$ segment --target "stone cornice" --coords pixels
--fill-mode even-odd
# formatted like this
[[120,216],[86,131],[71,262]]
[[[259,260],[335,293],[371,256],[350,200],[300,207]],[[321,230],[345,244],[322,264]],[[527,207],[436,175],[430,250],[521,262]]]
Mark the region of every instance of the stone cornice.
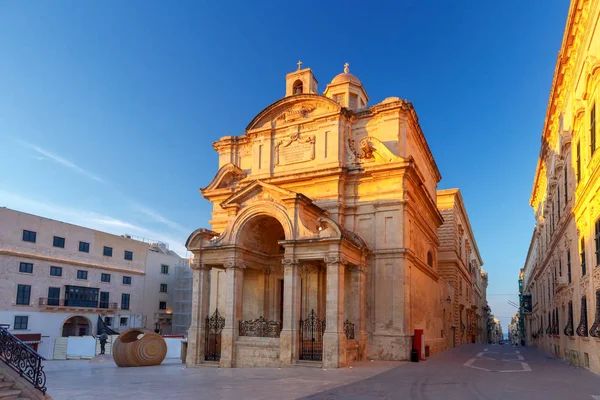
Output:
[[31,253],[4,249],[0,249],[0,255],[5,255],[20,258],[26,258],[50,262],[58,264],[77,266],[91,268],[108,270],[125,273],[141,275],[145,275],[145,271],[139,271],[139,270],[110,266],[89,262],[74,260]]

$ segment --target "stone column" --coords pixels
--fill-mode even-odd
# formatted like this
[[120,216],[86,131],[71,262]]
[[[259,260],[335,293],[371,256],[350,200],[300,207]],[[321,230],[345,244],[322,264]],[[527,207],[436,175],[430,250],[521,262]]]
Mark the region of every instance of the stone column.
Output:
[[238,337],[239,329],[239,321],[242,317],[242,298],[243,276],[243,266],[232,262],[229,262],[224,265],[226,269],[226,299],[225,322],[225,326],[222,332],[221,347],[221,352],[220,367],[227,368],[234,367],[235,361],[235,343]]
[[264,285],[263,306],[263,311],[262,315],[266,319],[270,320],[274,320],[273,304],[272,295],[273,288],[271,276],[271,270],[267,268],[263,270]]
[[357,323],[356,330],[357,328],[356,336],[359,346],[358,360],[362,360],[366,359],[366,350],[367,336],[366,325],[367,303],[367,277],[366,260],[363,260],[362,265],[356,266],[356,273],[358,276],[358,294]]
[[280,339],[280,361],[282,365],[290,365],[295,363],[298,359],[299,343],[299,331],[301,292],[299,264],[294,260],[285,258],[282,262],[284,269],[284,287],[283,324]]
[[206,318],[209,313],[209,300],[211,267],[195,262],[190,265],[193,270],[192,314],[192,318],[190,327],[188,331],[188,346],[186,358],[186,366],[191,367],[200,364],[204,362],[206,327]]
[[327,286],[326,313],[326,327],[323,339],[323,368],[334,368],[343,367],[346,363],[346,340],[343,328],[344,320],[344,285],[345,267],[346,261],[342,258],[338,256],[334,256],[325,258],[327,265],[327,271],[326,282]]

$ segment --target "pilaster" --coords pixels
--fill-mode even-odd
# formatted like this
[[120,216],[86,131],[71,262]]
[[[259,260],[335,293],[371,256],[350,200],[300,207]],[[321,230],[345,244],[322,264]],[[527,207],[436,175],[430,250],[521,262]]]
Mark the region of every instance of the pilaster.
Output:
[[220,366],[224,368],[230,368],[235,366],[235,343],[239,334],[238,329],[238,321],[242,319],[242,298],[243,276],[243,266],[232,262],[224,263],[226,270],[226,299],[225,322],[225,326],[222,332],[221,353]]
[[338,256],[334,256],[325,258],[327,273],[326,281],[327,287],[326,312],[326,329],[323,338],[323,368],[337,368],[346,365],[346,340],[343,328],[344,324],[344,296],[345,270],[346,260]]
[[301,297],[300,270],[299,264],[294,260],[285,258],[282,262],[284,270],[284,288],[283,321],[282,330],[280,336],[280,361],[282,365],[290,365],[295,363],[298,358],[299,353],[299,328]]
[[186,366],[191,367],[200,364],[205,360],[205,353],[206,321],[209,311],[210,273],[211,267],[198,263],[192,263],[191,267],[193,271],[193,290],[192,299],[197,299],[197,302],[192,302],[192,315],[191,324],[188,333],[188,346],[186,358]]

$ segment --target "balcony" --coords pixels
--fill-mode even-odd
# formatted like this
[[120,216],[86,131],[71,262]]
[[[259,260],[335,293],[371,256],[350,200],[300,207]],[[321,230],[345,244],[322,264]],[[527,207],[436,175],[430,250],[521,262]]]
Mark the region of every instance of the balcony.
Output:
[[39,306],[45,307],[47,309],[83,309],[88,310],[92,309],[100,311],[105,310],[109,310],[113,311],[118,308],[118,304],[115,302],[108,302],[92,300],[77,300],[71,299],[49,298],[39,298]]

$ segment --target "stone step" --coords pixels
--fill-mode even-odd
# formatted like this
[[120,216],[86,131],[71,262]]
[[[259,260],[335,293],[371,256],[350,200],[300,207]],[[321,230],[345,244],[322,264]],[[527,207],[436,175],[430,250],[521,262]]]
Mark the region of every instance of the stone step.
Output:
[[14,383],[9,381],[0,381],[0,390],[4,389],[8,389],[13,387]]
[[294,365],[299,367],[316,368],[321,368],[323,367],[322,362],[316,361],[312,361],[298,360]]
[[18,399],[20,395],[22,392],[21,390],[13,389],[0,389],[0,399],[3,400],[9,400]]
[[220,367],[220,363],[219,362],[211,361],[205,361],[200,364],[196,365],[199,367],[218,368]]

